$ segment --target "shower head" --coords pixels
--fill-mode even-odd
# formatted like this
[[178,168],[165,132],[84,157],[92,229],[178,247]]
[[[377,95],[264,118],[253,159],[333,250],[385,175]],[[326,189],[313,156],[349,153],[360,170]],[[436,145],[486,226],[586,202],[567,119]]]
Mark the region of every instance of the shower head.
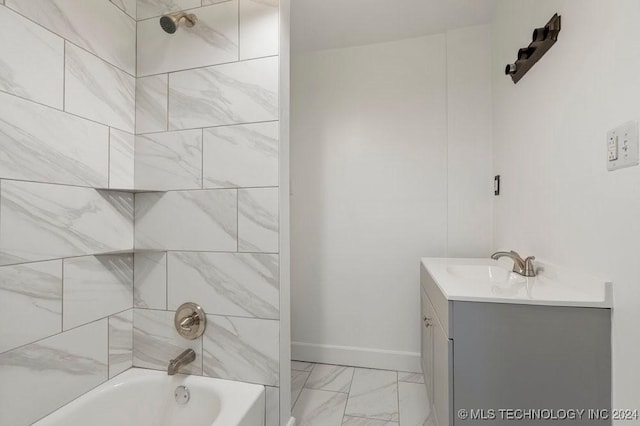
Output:
[[171,34],[175,33],[181,20],[184,19],[187,27],[193,27],[197,21],[197,17],[193,14],[187,14],[183,12],[178,12],[171,14],[163,15],[160,19],[160,24],[163,30],[168,33]]

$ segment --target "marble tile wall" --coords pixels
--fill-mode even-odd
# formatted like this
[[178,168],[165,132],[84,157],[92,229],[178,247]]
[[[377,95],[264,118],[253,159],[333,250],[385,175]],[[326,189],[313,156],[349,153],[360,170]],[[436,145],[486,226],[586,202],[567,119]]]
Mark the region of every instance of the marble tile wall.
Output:
[[105,254],[133,250],[134,194],[107,190],[111,188],[130,190],[134,188],[135,116],[135,0],[12,0],[0,3],[0,201],[0,399],[0,425],[28,425],[133,365],[133,254]]
[[[265,385],[267,406],[265,417],[267,426],[275,426],[287,421],[279,412],[279,362],[280,310],[278,202],[279,109],[278,0],[138,0],[135,172],[135,188],[165,191],[140,193],[135,196],[134,351],[134,366],[165,370],[169,359],[191,346],[197,353],[196,361],[187,368],[192,373]],[[187,300],[198,303],[205,309],[208,324],[204,335],[193,342],[179,337],[173,326],[174,310]],[[198,16],[198,23],[191,29],[181,26],[174,35],[165,34],[158,24],[158,15],[185,9]]]
[[[24,312],[36,319],[19,334],[0,326],[0,424],[27,425],[133,365],[164,370],[169,359],[191,346],[199,356],[186,372],[263,384],[267,394],[266,425],[280,425],[279,353],[278,140],[279,129],[278,46],[278,0],[0,0],[0,38],[11,42],[0,44],[0,205],[0,317],[5,325]],[[178,336],[173,325],[173,309],[189,299],[205,306],[210,327],[204,337],[188,342]],[[163,13],[187,9],[199,17],[198,26],[168,36],[156,22]]]

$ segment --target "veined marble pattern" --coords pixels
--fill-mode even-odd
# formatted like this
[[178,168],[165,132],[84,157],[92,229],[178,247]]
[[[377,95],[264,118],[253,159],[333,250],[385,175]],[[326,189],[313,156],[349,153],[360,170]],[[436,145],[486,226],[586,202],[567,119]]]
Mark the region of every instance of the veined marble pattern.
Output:
[[133,195],[110,191],[98,191],[86,188],[13,181],[2,181],[0,185],[0,264],[8,264],[100,253],[131,249],[133,242]]
[[134,19],[136,19],[137,0],[110,0],[113,4],[122,10]]
[[166,131],[168,126],[167,121],[168,79],[168,74],[163,74],[154,76],[139,78],[136,79],[136,134]]
[[136,24],[135,20],[115,8],[106,0],[7,0],[5,4],[12,9],[29,18],[75,44],[88,50],[110,63],[126,71],[131,75],[135,75],[135,50]]
[[156,18],[140,21],[138,25],[137,48],[138,56],[137,63],[139,76],[151,75],[237,61],[238,57],[238,0],[233,0],[212,6],[202,7],[187,11],[197,15],[198,21],[194,27],[188,28],[182,25],[176,33],[170,34],[163,31]]
[[196,352],[196,360],[179,370],[184,373],[202,375],[202,337],[194,340],[187,340],[180,336],[175,329],[174,322],[174,312],[166,311],[160,311],[134,308],[133,351],[133,366],[162,370],[166,371],[169,360],[174,358],[185,350],[191,348]]
[[[0,337],[0,353],[49,336],[62,331],[62,260],[0,267]],[[16,327],[17,318],[28,318],[28,321],[22,321],[20,327]]]
[[135,132],[135,78],[105,61],[67,42],[65,49],[65,111],[94,120],[131,133]]
[[169,123],[170,129],[194,128],[265,121],[274,121],[278,119],[278,57],[265,58],[179,72],[169,75]]
[[279,241],[278,188],[260,188],[256,189],[238,189],[238,207],[239,211],[238,224],[238,250],[242,252],[267,252],[274,253],[279,251]]
[[108,187],[108,159],[109,131],[107,127],[4,93],[0,93],[0,177],[4,178],[96,187]]
[[203,349],[204,374],[208,376],[261,384],[271,386],[279,386],[279,321],[248,318],[228,317],[213,315],[207,315],[207,327],[204,334]]
[[134,189],[134,157],[135,139],[134,135],[129,133],[112,128],[110,131],[110,136],[109,173],[109,188],[116,189]]
[[166,309],[167,305],[167,252],[138,252],[134,254],[134,306],[137,307],[155,309]]
[[279,127],[278,122],[270,122],[244,125],[228,126],[204,129],[203,150],[203,184],[205,188],[262,187],[273,187],[278,186],[278,177]]
[[129,254],[115,255],[92,256],[64,259],[63,302],[63,326],[65,330],[132,308],[133,292],[133,255]]
[[141,20],[153,17],[157,17],[167,13],[181,11],[194,8],[201,6],[201,0],[137,0],[137,19]]
[[202,185],[202,130],[192,130],[158,133],[136,136],[135,151],[135,188],[140,189],[170,190],[187,189],[200,189]]
[[310,375],[310,371],[303,371],[291,370],[291,407],[293,408],[302,391],[307,380]]
[[347,405],[345,415],[391,421],[398,421],[399,417],[398,410],[398,391],[397,372],[380,370],[375,370],[356,368],[355,371]]
[[317,364],[314,367],[306,383],[305,387],[311,389],[315,389],[339,392],[348,393],[350,388],[355,368],[342,366],[322,364]]
[[107,318],[48,338],[39,342],[10,351],[0,355],[0,425],[25,425],[30,424],[107,380],[108,376]]
[[313,363],[297,361],[292,360],[291,363],[291,369],[295,371],[300,371],[309,372],[313,369],[314,365]]
[[396,422],[390,422],[384,421],[365,418],[353,417],[348,416],[344,416],[342,426],[397,426],[400,424]]
[[63,82],[64,40],[7,8],[0,8],[0,37],[2,41],[0,45],[0,90],[60,109],[63,104]]
[[196,191],[176,191],[164,193],[146,193],[136,194],[135,229],[135,248],[140,249],[209,251],[236,251],[237,245],[237,190],[198,190]]
[[266,406],[265,421],[265,426],[280,426],[280,416],[279,412],[280,408],[279,406],[280,400],[279,393],[280,389],[276,387],[265,386],[265,402]]
[[279,54],[279,0],[240,0],[240,59],[242,60],[275,55]]
[[292,416],[296,418],[296,425],[303,426],[319,426],[340,425],[343,417],[344,408],[347,401],[347,394],[311,389],[303,389],[293,409]]
[[424,375],[421,373],[402,372],[398,372],[398,381],[401,382],[420,383],[424,384]]
[[109,329],[109,379],[123,372],[132,366],[133,348],[133,310],[130,309],[126,311],[109,317],[108,321]]
[[181,304],[189,300],[197,300],[208,314],[240,316],[273,319],[279,319],[279,268],[277,255],[197,252],[169,252],[168,257],[168,309],[175,310]]
[[431,415],[430,405],[426,402],[428,399],[425,385],[419,383],[399,382],[399,404],[401,416],[400,421],[403,426],[436,426]]
[[[357,376],[353,377],[339,373],[347,370],[354,371],[354,367],[348,367],[292,361],[292,378],[291,385],[293,413],[298,423],[316,426],[436,426],[431,412],[424,383],[407,382],[402,380],[420,381],[423,374],[356,368]],[[340,389],[349,388],[348,393],[318,389],[311,389],[321,383],[323,388],[334,386]],[[383,414],[395,420],[380,420],[380,412],[393,413],[395,406],[395,415]],[[358,415],[350,411],[350,405],[353,410],[355,400],[360,408]],[[347,403],[337,403],[336,399]]]

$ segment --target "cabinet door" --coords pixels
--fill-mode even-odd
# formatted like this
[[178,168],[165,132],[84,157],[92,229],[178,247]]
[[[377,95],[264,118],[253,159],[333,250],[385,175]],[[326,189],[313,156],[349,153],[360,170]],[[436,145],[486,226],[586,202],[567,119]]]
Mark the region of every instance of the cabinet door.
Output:
[[421,350],[422,370],[423,370],[429,403],[433,403],[433,393],[434,391],[433,382],[433,320],[434,312],[424,290],[421,290]]
[[450,391],[452,385],[450,381],[452,371],[451,358],[453,341],[448,339],[441,324],[437,321],[437,317],[432,327],[433,339],[433,406],[439,426],[451,426],[453,419],[450,415],[450,410],[452,409]]

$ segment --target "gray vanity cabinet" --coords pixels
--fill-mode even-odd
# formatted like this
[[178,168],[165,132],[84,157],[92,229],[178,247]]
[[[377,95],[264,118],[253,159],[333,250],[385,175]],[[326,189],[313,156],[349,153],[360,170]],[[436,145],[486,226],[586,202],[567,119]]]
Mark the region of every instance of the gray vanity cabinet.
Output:
[[[421,265],[422,343],[422,360],[427,391],[438,426],[511,425],[515,422],[505,418],[508,409],[539,410],[547,409],[556,414],[563,409],[585,409],[583,421],[567,421],[566,424],[610,425],[611,419],[587,420],[590,410],[611,410],[611,310],[604,308],[594,308],[447,300],[425,268]],[[531,421],[522,420],[520,424],[551,425],[565,424],[555,418]],[[461,409],[467,410],[468,417],[457,415]]]

